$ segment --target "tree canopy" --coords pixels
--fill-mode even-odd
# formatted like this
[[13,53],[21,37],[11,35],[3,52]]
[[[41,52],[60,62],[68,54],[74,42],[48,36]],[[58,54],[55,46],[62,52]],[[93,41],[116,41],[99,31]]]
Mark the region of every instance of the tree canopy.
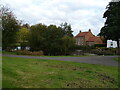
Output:
[[29,33],[28,29],[24,27],[22,27],[17,31],[16,35],[17,43],[20,43],[21,49],[24,49],[27,45],[28,41],[28,37]]
[[109,39],[116,40],[118,44],[119,47],[120,32],[120,1],[116,2],[111,2],[107,5],[106,9],[107,9],[104,14],[103,17],[104,19],[105,17],[106,21],[104,27],[101,28],[101,32],[99,34],[100,36],[104,36],[105,40]]
[[0,14],[1,14],[0,18],[2,22],[2,44],[3,48],[2,46],[3,49],[7,49],[13,46],[14,43],[16,43],[16,33],[19,29],[19,23],[17,19],[16,21],[16,18],[12,12],[11,10],[10,12],[10,9],[6,7],[2,6],[0,8]]
[[51,25],[47,26],[43,24],[37,24],[35,25],[34,25],[30,27],[29,40],[30,46],[32,51],[37,51],[35,50],[40,51],[40,50],[44,51],[44,54],[47,55],[59,55],[66,54],[66,52],[70,52],[70,51],[72,47],[75,43],[74,41],[73,43],[73,38],[64,34],[64,32],[62,28],[58,27],[55,25]]
[[71,26],[71,25],[66,22],[65,23],[61,23],[59,29],[60,27],[63,31],[65,36],[66,35],[72,37],[73,37],[72,31],[73,33]]
[[14,47],[19,44],[24,51],[24,49],[27,46],[29,46],[31,51],[43,51],[45,55],[63,55],[67,54],[72,51],[73,46],[74,48],[75,42],[75,41],[73,37],[71,25],[66,22],[61,24],[60,26],[52,25],[46,26],[48,25],[42,24],[37,24],[30,26],[29,24],[25,24],[21,25],[12,12],[9,8],[3,6],[3,7],[0,8],[0,15],[1,13],[0,19],[2,22],[2,26],[0,27],[2,30],[2,38],[3,50],[10,50]]

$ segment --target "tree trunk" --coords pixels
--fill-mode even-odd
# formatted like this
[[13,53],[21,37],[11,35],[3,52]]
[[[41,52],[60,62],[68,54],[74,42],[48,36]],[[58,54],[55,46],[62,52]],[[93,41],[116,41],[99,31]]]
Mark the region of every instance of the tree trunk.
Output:
[[119,42],[119,38],[117,41],[117,45],[118,49],[117,50],[117,54],[119,54],[120,56],[120,48],[119,44],[120,46]]

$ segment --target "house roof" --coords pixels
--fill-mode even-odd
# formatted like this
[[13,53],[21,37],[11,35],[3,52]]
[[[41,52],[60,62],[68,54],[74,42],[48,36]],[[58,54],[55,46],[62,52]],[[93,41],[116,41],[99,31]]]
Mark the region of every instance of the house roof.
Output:
[[98,37],[92,34],[91,29],[90,31],[90,28],[88,32],[81,32],[80,30],[79,34],[76,35],[75,38],[78,37],[85,37],[85,40],[83,41],[88,42],[95,42],[95,44],[103,44],[103,43],[100,37]]
[[97,44],[103,44],[100,38],[101,37],[93,36],[95,37],[91,37],[86,41],[89,42],[95,42]]
[[90,32],[81,32],[74,37],[83,37]]
[[94,37],[91,37],[86,41],[89,42],[93,42],[98,38]]

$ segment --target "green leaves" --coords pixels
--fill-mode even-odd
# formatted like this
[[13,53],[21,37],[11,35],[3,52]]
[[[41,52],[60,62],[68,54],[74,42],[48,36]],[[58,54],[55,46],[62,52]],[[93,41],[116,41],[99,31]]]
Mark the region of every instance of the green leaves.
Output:
[[36,24],[38,25],[34,25],[30,27],[29,40],[30,45],[31,49],[31,50],[36,51],[40,51],[40,50],[44,51],[45,55],[58,55],[67,54],[65,53],[71,50],[70,48],[75,44],[75,43],[72,37],[69,36],[65,34],[63,29],[59,27],[58,27],[55,25],[51,25],[47,26],[42,24]]
[[2,6],[4,7],[0,7],[0,11],[1,15],[0,19],[2,20],[2,45],[3,47],[1,48],[6,49],[11,48],[11,45],[14,46],[13,44],[17,43],[16,42],[16,32],[18,31],[19,27],[19,23],[16,19],[13,13],[12,14],[12,10],[11,12],[10,9],[6,7]]
[[119,42],[118,40],[120,37],[120,28],[119,30],[120,26],[120,1],[118,2],[111,2],[107,5],[107,9],[103,16],[103,18],[106,18],[105,26],[101,28],[101,31],[99,35],[104,36],[104,37],[106,40],[109,39],[115,40]]

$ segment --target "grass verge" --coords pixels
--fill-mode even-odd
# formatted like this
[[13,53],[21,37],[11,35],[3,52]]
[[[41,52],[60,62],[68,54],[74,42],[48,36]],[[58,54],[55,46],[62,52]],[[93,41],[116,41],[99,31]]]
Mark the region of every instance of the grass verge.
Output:
[[[79,55],[71,56],[73,55],[69,55],[67,56],[39,56],[42,57],[81,57],[90,56],[88,55]],[[2,51],[2,54],[7,54],[14,55],[18,55],[16,54],[18,53],[14,52]],[[35,55],[29,55],[31,56],[35,56]],[[37,56],[39,55],[36,55],[36,57]],[[25,54],[25,56],[26,56],[26,55]]]
[[120,79],[118,79],[118,67],[106,66],[98,65],[86,64],[74,62],[59,61],[51,60],[32,59],[25,58],[7,57],[3,57],[2,74],[3,88],[118,88],[119,81]]
[[120,62],[120,58],[114,58],[115,61]]

